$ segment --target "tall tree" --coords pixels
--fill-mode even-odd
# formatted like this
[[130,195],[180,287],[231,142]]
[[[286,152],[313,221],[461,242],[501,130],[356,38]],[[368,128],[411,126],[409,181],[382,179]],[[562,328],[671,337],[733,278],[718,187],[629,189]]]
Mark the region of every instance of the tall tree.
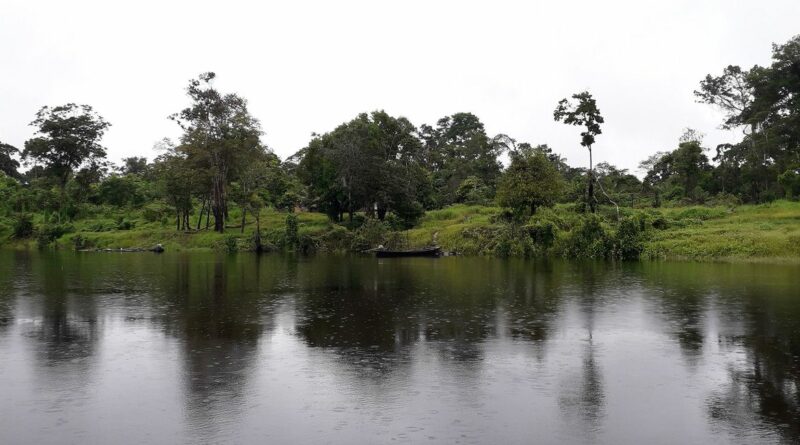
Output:
[[781,45],[773,45],[772,64],[766,67],[756,66],[744,71],[738,66],[728,66],[720,76],[706,76],[695,93],[701,102],[717,106],[725,113],[724,128],[742,127],[745,136],[741,142],[721,145],[717,148],[718,178],[725,178],[722,189],[734,191],[745,199],[756,201],[768,200],[781,195],[781,187],[776,178],[784,172],[789,171],[800,161],[800,34]]
[[511,208],[519,214],[528,209],[533,215],[539,207],[553,205],[559,197],[563,189],[563,180],[556,167],[548,157],[546,152],[540,147],[533,148],[526,144],[519,149],[510,152],[510,165],[501,178],[497,190],[497,201],[502,206]]
[[420,191],[428,189],[425,185],[426,177],[420,162],[420,141],[415,137],[416,128],[404,117],[393,117],[382,111],[376,111],[369,114],[363,113],[329,133],[315,136],[306,148],[294,156],[299,158],[298,174],[309,189],[313,204],[338,221],[345,212],[351,215],[362,208],[368,215],[383,219],[390,210],[404,220],[411,220],[423,212]]
[[0,141],[0,171],[13,178],[19,178],[20,176],[18,170],[20,163],[14,158],[19,154],[19,150],[15,147],[9,144],[4,143]]
[[248,158],[254,153],[263,149],[260,141],[261,129],[259,121],[249,114],[246,100],[235,94],[222,94],[211,84],[216,75],[209,71],[190,81],[186,91],[192,102],[190,106],[169,117],[180,125],[184,132],[181,138],[181,150],[187,154],[187,161],[195,165],[200,169],[207,169],[211,175],[211,209],[214,216],[214,229],[218,232],[224,232],[227,213],[227,188],[230,181],[247,162]]
[[76,169],[83,165],[104,159],[106,155],[104,147],[100,144],[100,140],[110,125],[88,105],[69,104],[51,108],[46,106],[40,109],[31,125],[37,127],[38,136],[26,141],[22,156],[24,161],[42,165],[57,178],[63,187]]
[[587,173],[587,199],[592,213],[596,212],[596,200],[594,194],[594,176],[592,154],[592,145],[594,144],[596,136],[602,133],[600,125],[605,122],[596,104],[595,100],[589,92],[585,91],[573,95],[574,103],[565,98],[559,102],[554,112],[554,119],[557,121],[563,121],[565,124],[585,127],[585,131],[581,132],[581,145],[587,148],[589,153],[589,169]]
[[[63,210],[66,199],[65,187],[76,170],[84,165],[90,170],[98,170],[107,153],[99,142],[110,125],[89,106],[71,103],[52,108],[45,106],[40,109],[31,125],[37,127],[37,136],[25,142],[22,158],[25,162],[43,166],[46,173],[55,179],[62,195],[59,210]],[[59,211],[59,219],[63,212]]]
[[435,194],[435,205],[439,207],[457,202],[457,192],[462,182],[468,178],[475,177],[488,187],[493,195],[497,182],[502,170],[498,157],[507,146],[492,140],[486,134],[483,123],[473,113],[457,113],[438,120],[436,126],[424,125],[420,126],[420,136],[423,142],[423,158],[427,169],[431,172]]

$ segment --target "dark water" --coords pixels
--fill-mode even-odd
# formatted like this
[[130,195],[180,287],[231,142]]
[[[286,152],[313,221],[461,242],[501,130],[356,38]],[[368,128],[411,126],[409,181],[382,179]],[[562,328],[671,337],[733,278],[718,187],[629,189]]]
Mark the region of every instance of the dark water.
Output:
[[626,444],[799,443],[800,437],[800,270],[799,266],[666,263],[626,264],[543,263],[464,258],[379,260],[369,258],[257,256],[35,253],[0,251],[0,444],[96,443],[115,444],[170,443],[591,443]]

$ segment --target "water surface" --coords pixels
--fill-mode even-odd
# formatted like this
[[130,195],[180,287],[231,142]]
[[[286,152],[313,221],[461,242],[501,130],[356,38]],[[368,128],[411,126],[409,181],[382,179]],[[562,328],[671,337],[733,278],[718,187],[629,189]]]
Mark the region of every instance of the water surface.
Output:
[[140,443],[586,443],[629,444],[798,443],[800,436],[800,270],[797,266],[671,263],[549,263],[472,258],[378,260],[361,257],[298,257],[271,255],[48,253],[0,251],[0,444]]

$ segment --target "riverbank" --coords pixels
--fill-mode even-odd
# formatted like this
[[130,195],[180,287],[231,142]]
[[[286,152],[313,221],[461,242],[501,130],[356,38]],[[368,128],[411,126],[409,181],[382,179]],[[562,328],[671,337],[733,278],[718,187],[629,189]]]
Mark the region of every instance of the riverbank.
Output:
[[[398,230],[389,223],[359,219],[352,230],[343,225],[331,223],[325,215],[307,212],[295,213],[297,231],[287,227],[287,213],[265,210],[261,215],[261,237],[264,250],[294,250],[309,253],[316,251],[362,251],[380,244],[398,248],[411,248],[437,244],[445,250],[463,255],[644,259],[653,260],[666,259],[707,261],[800,262],[800,202],[778,201],[769,204],[726,207],[697,206],[651,209],[620,208],[620,220],[613,208],[605,208],[595,217],[578,213],[571,204],[541,210],[533,217],[520,220],[496,207],[458,205],[429,212],[411,230]],[[28,239],[11,239],[13,220],[0,220],[0,237],[6,245],[22,249],[48,246],[59,249],[92,249],[141,248],[161,244],[169,251],[246,251],[255,249],[255,219],[249,216],[245,227],[229,227],[224,235],[202,228],[196,231],[176,231],[169,218],[154,219],[143,209],[131,211],[109,211],[65,224],[45,224],[34,216],[35,233]],[[234,210],[230,222],[241,220]],[[51,239],[41,236],[45,226]]]

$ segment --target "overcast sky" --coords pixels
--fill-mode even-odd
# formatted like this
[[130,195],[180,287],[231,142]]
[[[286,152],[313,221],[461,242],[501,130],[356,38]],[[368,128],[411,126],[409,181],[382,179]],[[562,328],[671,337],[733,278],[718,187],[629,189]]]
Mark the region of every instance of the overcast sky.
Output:
[[739,138],[738,133],[718,130],[721,113],[696,102],[692,93],[706,73],[718,73],[730,63],[746,67],[769,64],[772,43],[783,43],[800,31],[800,0],[588,1],[392,1],[177,2],[165,0],[154,2],[0,0],[0,140],[21,148],[34,131],[28,124],[41,106],[73,102],[90,104],[113,125],[103,140],[112,161],[135,154],[154,158],[153,143],[164,137],[177,137],[180,129],[166,117],[189,104],[184,91],[187,81],[203,71],[217,72],[216,87],[225,92],[236,92],[249,100],[251,113],[262,121],[265,142],[284,159],[306,145],[312,132],[324,132],[364,111],[379,109],[409,118],[416,126],[456,112],[474,112],[483,121],[490,136],[502,132],[522,141],[548,144],[578,167],[586,164],[586,155],[579,145],[579,129],[553,122],[552,113],[558,100],[586,88],[595,96],[606,123],[595,147],[595,159],[633,170],[649,153],[674,148],[685,126],[705,132],[707,147]]

